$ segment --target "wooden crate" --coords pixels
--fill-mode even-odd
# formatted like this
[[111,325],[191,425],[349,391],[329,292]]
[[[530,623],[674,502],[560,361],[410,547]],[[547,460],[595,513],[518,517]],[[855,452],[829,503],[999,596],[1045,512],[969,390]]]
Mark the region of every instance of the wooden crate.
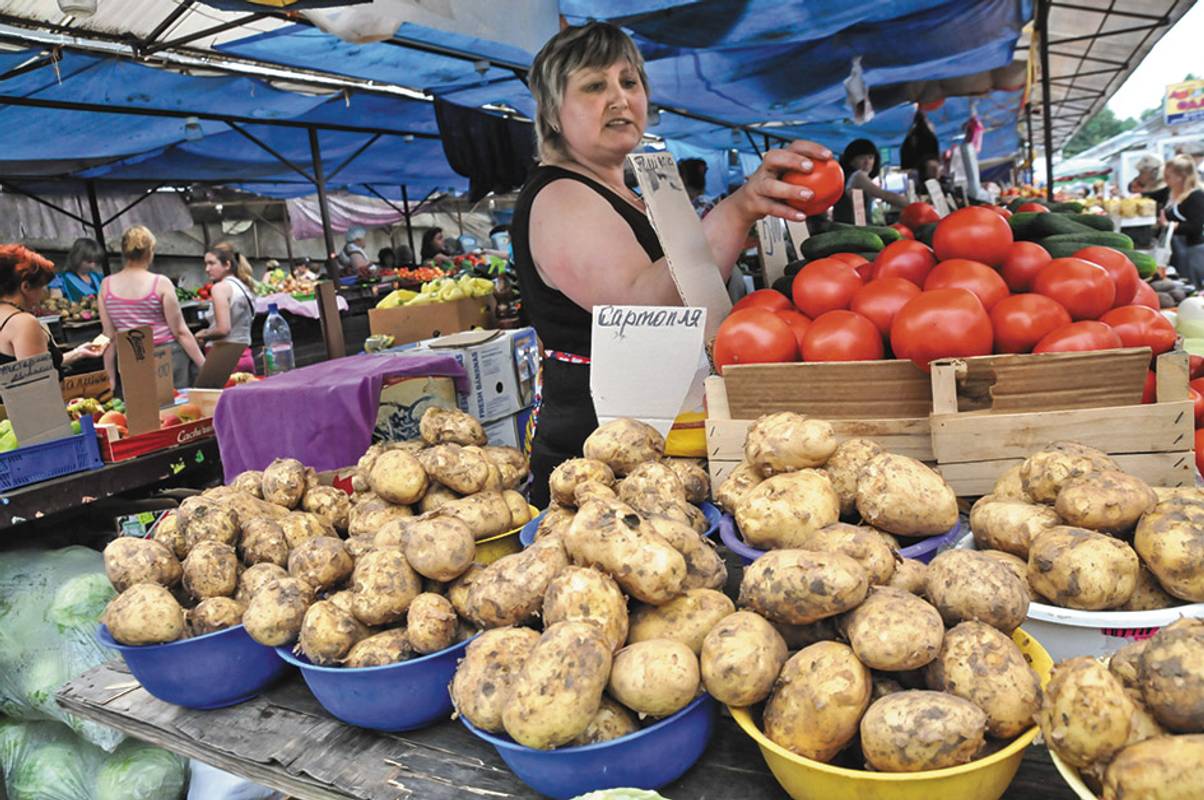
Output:
[[1111,351],[954,359],[933,362],[931,376],[933,411],[931,418],[932,449],[940,471],[961,497],[988,494],[998,477],[1039,448],[1058,440],[1076,441],[1111,454],[1123,469],[1154,485],[1172,486],[1194,485],[1194,409],[1187,397],[1188,356],[1179,350],[1158,357],[1158,403],[1140,404],[1149,362],[1148,348]]

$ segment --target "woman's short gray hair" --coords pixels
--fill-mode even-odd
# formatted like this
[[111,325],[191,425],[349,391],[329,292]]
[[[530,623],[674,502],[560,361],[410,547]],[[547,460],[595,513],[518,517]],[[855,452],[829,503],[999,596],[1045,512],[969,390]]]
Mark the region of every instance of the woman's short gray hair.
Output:
[[1156,156],[1151,154],[1146,154],[1139,159],[1136,163],[1136,168],[1139,172],[1149,170],[1159,170],[1163,165],[1162,160]]
[[567,155],[560,127],[559,115],[568,77],[575,71],[585,68],[606,68],[620,61],[629,61],[636,69],[647,94],[648,82],[642,56],[632,39],[616,26],[605,22],[591,22],[582,26],[568,27],[550,39],[536,56],[529,74],[529,86],[536,102],[535,126],[540,159],[546,161],[556,156]]

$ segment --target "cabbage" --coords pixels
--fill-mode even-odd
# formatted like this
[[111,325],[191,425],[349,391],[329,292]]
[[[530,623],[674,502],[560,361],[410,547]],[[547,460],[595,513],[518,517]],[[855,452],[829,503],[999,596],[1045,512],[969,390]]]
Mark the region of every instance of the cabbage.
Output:
[[127,739],[113,754],[106,758],[96,776],[94,800],[172,800],[181,796],[186,783],[187,765],[183,759],[165,750],[140,742]]
[[85,766],[76,749],[66,742],[51,742],[34,749],[18,762],[8,779],[8,789],[11,800],[81,800],[90,796],[87,779],[81,768]]
[[116,596],[116,592],[103,572],[81,574],[63,583],[57,591],[46,615],[47,620],[62,628],[94,627],[110,600]]

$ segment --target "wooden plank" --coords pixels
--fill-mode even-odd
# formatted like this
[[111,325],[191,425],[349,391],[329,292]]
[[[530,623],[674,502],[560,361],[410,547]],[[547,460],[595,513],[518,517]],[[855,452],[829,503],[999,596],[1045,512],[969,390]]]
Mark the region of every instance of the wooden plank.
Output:
[[713,499],[714,493],[718,490],[731,474],[742,462],[738,460],[726,460],[708,459],[708,471],[710,478],[712,494]]
[[1189,357],[1185,351],[1177,351],[1161,354],[1158,359],[1157,366],[1156,394],[1158,403],[1180,401],[1188,399],[1187,391],[1190,377]]
[[342,321],[337,303],[337,288],[334,282],[328,281],[320,281],[317,286],[317,302],[322,333],[328,359],[340,358],[346,356],[346,348]]
[[1022,458],[1053,441],[1068,440],[1096,447],[1109,453],[1176,452],[1191,448],[1194,438],[1194,416],[1192,403],[1185,401],[1099,409],[1062,410],[1015,414],[996,414],[976,412],[931,416],[933,450],[939,464],[1007,458]]
[[731,417],[735,419],[754,419],[765,414],[780,411],[794,411],[827,420],[848,419],[896,419],[925,417],[931,412],[931,390],[928,377],[908,361],[891,360],[885,361],[743,365],[725,368],[724,375]]
[[[1190,451],[1160,453],[1116,454],[1112,457],[1124,471],[1137,477],[1154,486],[1195,486],[1195,473],[1194,454]],[[1024,462],[1022,457],[1001,459],[947,463],[943,462],[938,465],[940,472],[959,497],[975,497],[990,493],[996,481],[1007,470]]]
[[[853,438],[866,438],[875,441],[890,452],[915,458],[924,461],[935,461],[928,418],[909,419],[829,420],[838,442]],[[723,461],[742,461],[745,437],[752,420],[728,420],[707,418],[706,429],[708,459]]]

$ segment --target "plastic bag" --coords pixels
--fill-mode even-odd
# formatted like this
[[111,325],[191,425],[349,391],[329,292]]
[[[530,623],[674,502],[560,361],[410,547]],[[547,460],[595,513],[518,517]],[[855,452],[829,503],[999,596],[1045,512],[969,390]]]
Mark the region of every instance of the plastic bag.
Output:
[[0,554],[0,712],[16,720],[61,720],[90,742],[110,752],[124,739],[121,732],[67,713],[54,700],[62,684],[112,657],[95,639],[95,633],[102,611],[115,593],[104,573],[102,555],[93,549],[78,546],[52,551],[16,551]]
[[185,760],[169,752],[135,740],[126,740],[111,755],[78,737],[60,723],[52,722],[23,723],[10,720],[0,720],[0,766],[9,800],[177,800],[183,795],[188,774]]
[[196,760],[191,760],[191,779],[187,800],[212,800],[217,797],[226,800],[283,800],[283,795],[269,788],[261,786]]

